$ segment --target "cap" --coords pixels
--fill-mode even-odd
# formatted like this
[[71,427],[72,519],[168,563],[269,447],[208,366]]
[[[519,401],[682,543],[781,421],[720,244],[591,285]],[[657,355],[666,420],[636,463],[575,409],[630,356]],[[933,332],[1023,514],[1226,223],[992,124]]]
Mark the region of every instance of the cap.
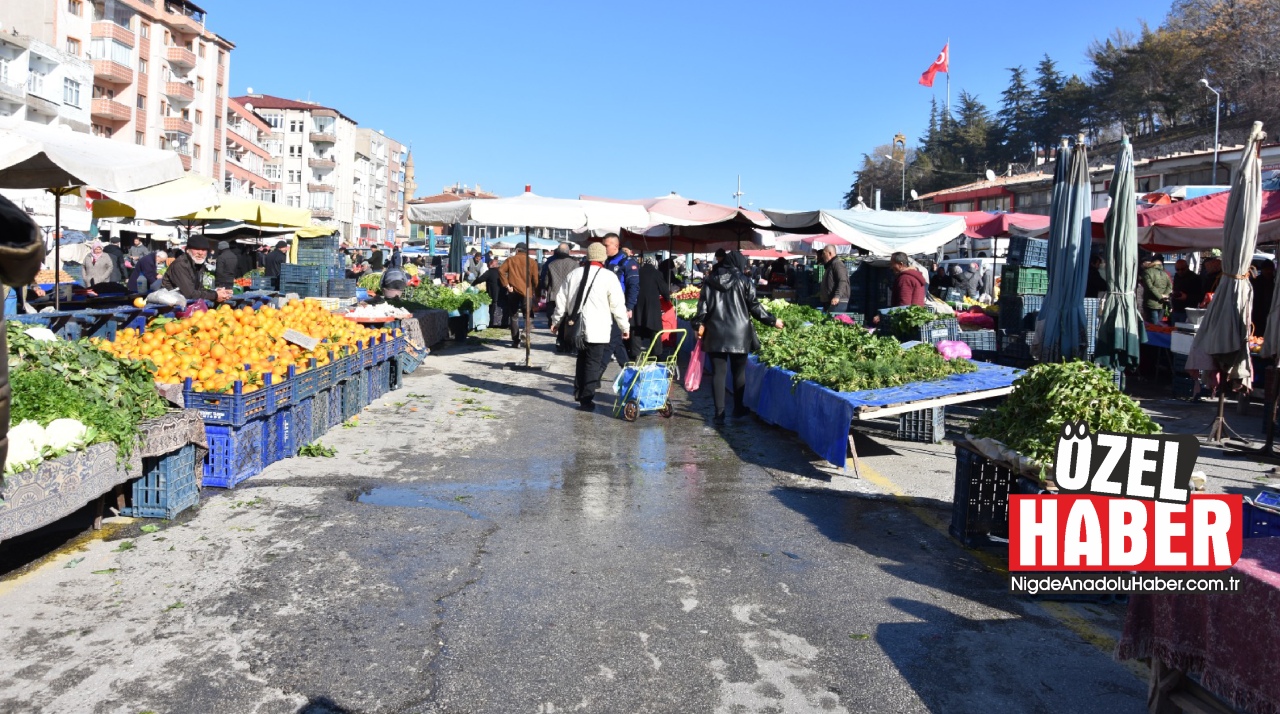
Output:
[[276,243],[275,247],[278,248],[288,247],[290,245],[288,241],[281,240]]
[[596,242],[589,245],[587,251],[587,257],[589,261],[603,263],[607,258],[607,252],[603,244],[603,243]]
[[186,248],[196,250],[201,250],[208,251],[210,248],[210,243],[206,236],[199,234],[189,236],[186,243]]
[[224,251],[230,249],[230,244],[226,241],[220,241],[217,245],[217,250]]
[[516,245],[515,250],[518,251],[527,251],[527,245],[525,242],[521,242]]

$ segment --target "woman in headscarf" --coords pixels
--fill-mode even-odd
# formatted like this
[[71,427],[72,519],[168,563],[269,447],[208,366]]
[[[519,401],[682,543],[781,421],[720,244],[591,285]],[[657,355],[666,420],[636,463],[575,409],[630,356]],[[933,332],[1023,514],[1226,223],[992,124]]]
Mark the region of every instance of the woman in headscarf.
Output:
[[[649,257],[642,261],[639,271],[639,297],[633,312],[632,323],[632,338],[629,346],[631,358],[636,360],[649,350],[657,333],[663,330],[664,300],[669,305],[671,289],[659,268],[656,259]],[[661,344],[652,346],[651,358],[660,358],[663,352]]]
[[734,397],[734,418],[745,416],[747,412],[744,402],[746,356],[756,347],[757,340],[750,322],[752,316],[764,323],[781,328],[783,323],[769,314],[758,301],[754,284],[744,273],[747,262],[741,253],[735,250],[725,254],[704,279],[696,316],[693,321],[698,327],[698,335],[703,341],[703,349],[709,353],[713,367],[713,397],[715,405],[714,424],[725,424],[725,410],[727,378],[732,373]]

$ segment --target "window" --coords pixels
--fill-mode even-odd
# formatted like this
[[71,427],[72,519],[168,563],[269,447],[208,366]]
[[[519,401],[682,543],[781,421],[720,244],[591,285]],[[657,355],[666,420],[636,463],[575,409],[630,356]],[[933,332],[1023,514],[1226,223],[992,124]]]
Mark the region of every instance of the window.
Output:
[[273,129],[277,129],[281,128],[283,121],[283,115],[275,113],[271,113],[269,114],[261,114],[267,124]]
[[217,97],[223,97],[223,86],[220,82],[215,85],[215,93]]
[[148,74],[148,63],[146,59],[139,59],[138,66],[138,72],[142,74]]
[[172,36],[169,30],[165,30],[163,35],[164,45],[167,46],[173,46]]
[[300,207],[300,196],[291,195],[286,197],[286,205],[290,207]]
[[66,52],[75,56],[79,56],[81,52],[81,42],[77,39],[68,37],[66,41]]
[[194,144],[193,152],[192,154],[193,158],[199,159],[201,155],[201,148],[200,144]]
[[287,173],[288,178],[287,179],[289,183],[300,183],[301,177],[301,171],[297,170],[289,170]]
[[281,176],[281,167],[276,164],[264,164],[264,170],[263,177],[272,181],[278,181]]
[[81,0],[67,0],[67,12],[77,17],[81,15],[82,11],[82,4]]
[[279,140],[269,139],[263,142],[263,148],[267,150],[272,156],[279,156],[282,152],[282,144]]
[[63,102],[68,105],[78,107],[80,106],[80,83],[74,81],[70,79],[64,79],[64,95]]
[[161,100],[160,107],[160,112],[162,116],[169,116],[169,106],[166,100]]
[[290,133],[302,133],[304,126],[304,122],[300,120],[291,120],[289,124],[289,129]]
[[224,65],[226,56],[224,52],[220,50],[218,53],[218,65]]
[[203,92],[204,90],[204,82],[202,77],[196,77],[196,90]]
[[143,132],[135,132],[135,143],[140,146],[145,144],[145,138]]
[[302,149],[301,145],[292,145],[288,147],[288,155],[291,157],[302,157]]
[[220,129],[221,127],[221,117],[219,116],[215,116],[214,123],[214,128],[216,129]]
[[102,38],[91,39],[89,55],[93,59],[109,60],[127,67],[132,65],[132,48],[119,42]]
[[215,149],[213,153],[213,161],[216,166],[221,160],[221,150]]
[[149,33],[150,23],[140,23],[139,33],[142,38],[149,38]]
[[200,42],[197,47],[198,47],[198,56],[203,59],[206,55],[206,45]]
[[258,200],[273,203],[277,203],[277,191],[273,189],[258,189]]
[[144,110],[146,109],[146,95],[138,94],[136,98],[136,105],[137,109]]
[[203,125],[203,114],[202,110],[195,110],[195,119],[194,123],[197,125]]

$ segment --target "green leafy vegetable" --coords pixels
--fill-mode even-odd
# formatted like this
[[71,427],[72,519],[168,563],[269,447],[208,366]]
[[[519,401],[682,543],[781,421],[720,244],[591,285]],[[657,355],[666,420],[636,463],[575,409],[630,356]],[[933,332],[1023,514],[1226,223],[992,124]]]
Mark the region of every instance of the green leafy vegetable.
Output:
[[325,446],[317,442],[315,443],[307,444],[299,448],[298,455],[304,457],[314,457],[331,458],[336,456],[337,452],[334,448]]

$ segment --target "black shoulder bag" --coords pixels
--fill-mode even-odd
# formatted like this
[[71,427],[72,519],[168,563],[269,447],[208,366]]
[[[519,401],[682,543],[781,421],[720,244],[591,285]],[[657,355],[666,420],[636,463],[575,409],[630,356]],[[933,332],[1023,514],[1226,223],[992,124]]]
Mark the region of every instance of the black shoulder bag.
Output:
[[[585,272],[572,306],[561,321],[558,331],[558,343],[561,349],[579,351],[586,348],[586,335],[582,320],[581,312],[585,298],[591,287],[588,283]],[[597,273],[591,273],[591,285],[594,281]],[[589,266],[586,272],[590,272]]]

